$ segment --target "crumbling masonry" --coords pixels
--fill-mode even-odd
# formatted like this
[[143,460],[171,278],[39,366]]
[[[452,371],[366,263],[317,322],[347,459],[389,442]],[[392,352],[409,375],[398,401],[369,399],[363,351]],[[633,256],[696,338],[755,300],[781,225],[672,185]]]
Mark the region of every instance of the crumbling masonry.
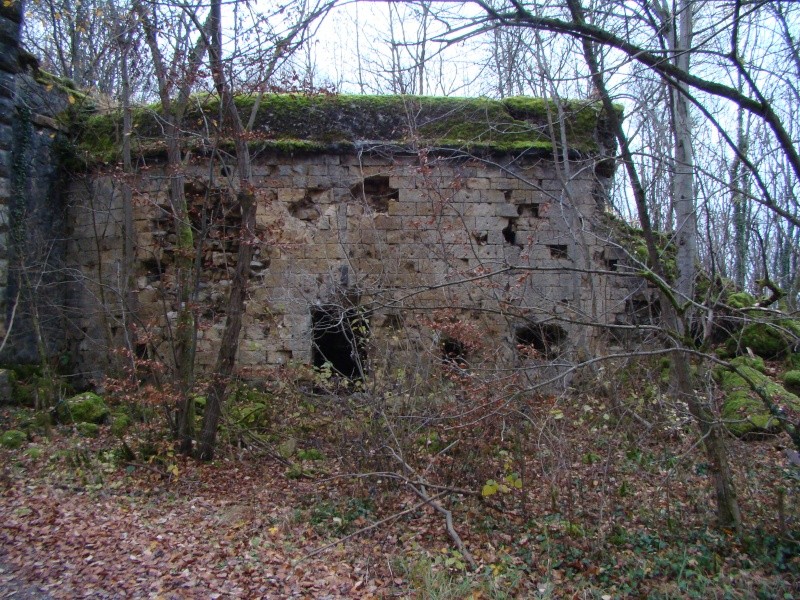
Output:
[[[390,363],[428,365],[450,360],[472,365],[535,365],[601,353],[610,343],[603,325],[627,322],[638,280],[624,272],[625,255],[609,238],[604,194],[612,171],[604,157],[610,145],[594,105],[572,103],[559,117],[557,105],[519,98],[504,102],[420,98],[268,97],[257,130],[264,138],[253,146],[254,181],[258,204],[250,287],[237,361],[242,370],[296,363],[328,367],[352,377]],[[202,370],[213,366],[224,325],[227,295],[241,237],[238,209],[233,202],[236,183],[231,157],[210,153],[200,142],[185,165],[185,185],[200,267],[196,291],[197,363]],[[97,303],[101,295],[92,280],[107,286],[105,297],[124,298],[125,290],[119,288],[123,243],[123,198],[118,170],[95,169],[71,186],[70,257],[86,280],[77,313],[83,316],[77,356],[83,365],[102,365],[108,344],[100,314],[113,311],[115,343],[121,343],[122,309]],[[135,317],[162,360],[168,360],[178,308],[173,290],[177,235],[170,207],[168,174],[157,151],[152,151],[131,183],[134,190]],[[582,120],[584,129],[568,132],[576,146],[565,152],[549,143],[553,124]],[[462,120],[471,125],[470,137],[447,137]],[[515,129],[515,139],[489,133]]]

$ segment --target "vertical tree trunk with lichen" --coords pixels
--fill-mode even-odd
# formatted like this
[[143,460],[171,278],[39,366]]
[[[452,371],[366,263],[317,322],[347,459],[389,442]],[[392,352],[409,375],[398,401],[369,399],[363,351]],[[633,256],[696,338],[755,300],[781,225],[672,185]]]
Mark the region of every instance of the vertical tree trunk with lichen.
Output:
[[[679,306],[673,306],[666,312],[667,326],[675,330],[679,344],[678,351],[673,354],[673,366],[676,397],[685,401],[701,432],[715,487],[718,523],[723,527],[732,527],[738,530],[741,526],[741,517],[729,462],[723,426],[710,407],[694,388],[688,354],[680,351],[680,345],[691,344],[690,325],[693,319],[693,303],[698,259],[697,241],[698,237],[694,185],[694,162],[692,144],[692,128],[688,85],[678,82],[669,88],[672,96],[675,160],[673,187],[673,198],[676,220],[675,233],[677,274],[675,288]],[[665,23],[672,23],[666,35],[676,68],[689,74],[693,31],[693,4],[688,0],[679,0],[671,17],[664,6]]]
[[241,213],[241,220],[236,268],[231,285],[225,326],[211,385],[208,393],[198,451],[199,459],[208,460],[213,459],[217,431],[228,384],[234,368],[245,305],[245,299],[255,238],[255,196],[252,184],[252,171],[250,154],[245,135],[245,130],[223,71],[221,33],[221,9],[220,0],[212,0],[209,26],[211,37],[209,49],[212,76],[220,99],[220,123],[226,123],[233,135],[236,153],[238,185],[236,197]]
[[135,0],[133,7],[143,27],[146,41],[152,55],[163,115],[169,177],[169,194],[172,216],[176,232],[176,244],[174,255],[177,320],[173,337],[173,358],[176,370],[179,399],[175,427],[180,443],[181,452],[189,454],[192,449],[194,437],[194,401],[190,393],[194,377],[195,340],[194,331],[195,324],[190,301],[193,278],[194,260],[194,238],[186,204],[180,124],[189,99],[189,91],[192,78],[206,50],[206,46],[203,34],[191,53],[186,78],[179,90],[177,100],[171,97],[173,84],[158,42],[157,30],[149,14],[140,0]]
[[[197,456],[203,460],[213,460],[217,432],[229,383],[233,373],[245,308],[245,303],[254,245],[257,241],[255,234],[256,216],[256,200],[252,182],[251,158],[246,134],[255,121],[258,99],[254,105],[246,128],[238,112],[230,86],[225,74],[222,58],[222,25],[220,0],[211,0],[208,24],[202,31],[209,33],[207,43],[212,77],[220,100],[220,123],[224,123],[233,137],[237,164],[236,200],[241,212],[241,220],[236,268],[230,290],[225,327],[223,334],[211,385],[208,392]],[[303,13],[283,38],[274,43],[271,57],[265,64],[261,75],[265,81],[269,80],[282,59],[294,52],[312,20],[331,8],[332,4],[323,2],[307,14]]]

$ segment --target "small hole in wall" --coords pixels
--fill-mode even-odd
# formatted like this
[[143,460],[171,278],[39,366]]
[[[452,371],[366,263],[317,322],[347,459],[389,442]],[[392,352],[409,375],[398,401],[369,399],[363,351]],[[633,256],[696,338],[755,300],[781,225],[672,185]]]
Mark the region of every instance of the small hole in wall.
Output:
[[150,284],[160,280],[164,272],[164,267],[162,263],[156,259],[147,259],[140,261],[145,270],[146,283]]
[[506,202],[510,202],[511,200],[512,194],[512,190],[503,190],[504,198]]
[[551,258],[556,259],[568,259],[568,245],[553,244],[555,245],[548,245],[548,250],[549,248]]
[[507,227],[502,230],[502,234],[504,239],[507,244],[514,245],[516,244],[515,219],[510,219]]
[[310,193],[306,193],[306,195],[300,200],[289,205],[288,209],[291,216],[297,219],[310,222],[314,222],[320,217],[321,212],[316,203],[314,195]]
[[530,204],[525,204],[519,205],[517,209],[520,217],[539,218],[539,203],[532,203]]
[[618,259],[608,259],[606,262],[607,269],[610,271],[617,271],[618,269],[618,263],[619,263]]
[[312,358],[314,367],[325,368],[328,363],[336,373],[349,379],[360,379],[365,369],[367,330],[367,324],[354,308],[345,309],[335,304],[317,306],[312,309]]
[[351,188],[351,195],[355,198],[360,199],[364,199],[375,212],[388,212],[389,200],[399,201],[399,190],[395,188],[390,187],[388,176],[377,175],[364,178],[363,182],[357,184]]
[[642,295],[638,295],[626,300],[626,312],[629,317],[630,322],[635,325],[647,325],[655,323],[659,318],[661,311],[660,302],[656,299],[650,299]]
[[233,169],[231,166],[227,165],[222,165],[220,168],[220,172],[221,176],[226,177],[231,177],[233,174]]
[[465,368],[467,364],[466,360],[467,354],[465,346],[460,340],[449,338],[442,340],[440,345],[441,349],[441,359],[443,363],[461,368]]
[[554,324],[535,324],[518,327],[513,334],[519,356],[525,358],[538,357],[551,360],[557,357],[560,353],[560,346],[567,338],[567,332],[561,327]]

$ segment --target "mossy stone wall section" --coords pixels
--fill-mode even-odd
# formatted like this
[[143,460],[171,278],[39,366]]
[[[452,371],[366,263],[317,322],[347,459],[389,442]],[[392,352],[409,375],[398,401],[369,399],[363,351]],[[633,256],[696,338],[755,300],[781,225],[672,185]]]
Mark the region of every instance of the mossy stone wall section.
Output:
[[[313,314],[323,306],[357,306],[369,323],[368,359],[374,367],[382,361],[439,364],[444,339],[429,322],[440,317],[459,320],[488,343],[489,351],[471,355],[471,364],[526,363],[540,367],[554,356],[602,353],[609,343],[597,330],[573,322],[615,323],[625,318],[626,300],[641,284],[641,279],[625,271],[601,221],[603,180],[595,175],[596,157],[577,159],[567,168],[539,155],[495,154],[491,161],[442,155],[395,153],[378,143],[355,152],[262,152],[255,155],[253,184],[258,198],[257,225],[251,284],[238,354],[240,368],[312,363]],[[188,206],[197,232],[210,225],[200,251],[202,269],[197,300],[199,327],[197,361],[202,371],[213,367],[224,326],[229,285],[235,268],[238,243],[238,214],[227,175],[233,170],[199,155],[186,166]],[[136,240],[136,272],[137,322],[149,328],[160,358],[169,361],[168,331],[174,330],[178,312],[174,293],[176,237],[169,211],[168,182],[164,165],[152,161],[133,181]],[[72,188],[70,257],[76,270],[87,274],[88,284],[102,268],[102,281],[113,293],[122,249],[122,193],[114,172],[88,174]],[[75,342],[82,365],[99,368],[108,353],[101,340],[99,294],[88,288],[79,307],[85,334]],[[514,330],[530,323],[555,323],[567,332],[557,349],[545,356],[520,356]],[[506,316],[522,306],[528,307],[526,320]],[[482,280],[480,275],[495,271],[502,273]],[[99,245],[94,232],[104,232]]]

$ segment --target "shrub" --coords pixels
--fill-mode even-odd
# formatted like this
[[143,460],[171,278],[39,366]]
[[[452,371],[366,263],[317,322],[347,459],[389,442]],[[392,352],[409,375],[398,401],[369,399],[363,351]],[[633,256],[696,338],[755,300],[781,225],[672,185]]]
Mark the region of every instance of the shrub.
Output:
[[17,430],[10,430],[3,433],[0,437],[0,445],[6,448],[12,449],[19,448],[27,439],[25,432]]
[[116,412],[112,414],[111,421],[111,431],[114,436],[121,437],[127,431],[131,424],[131,419],[129,415],[124,412]]

